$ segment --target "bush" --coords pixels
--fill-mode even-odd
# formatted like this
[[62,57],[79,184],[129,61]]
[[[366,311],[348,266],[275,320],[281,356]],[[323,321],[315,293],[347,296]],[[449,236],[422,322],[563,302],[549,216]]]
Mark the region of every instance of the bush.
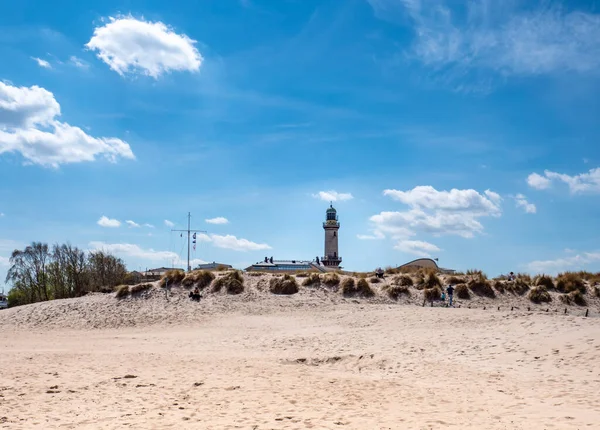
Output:
[[461,299],[470,299],[470,295],[468,287],[463,283],[456,285],[455,290],[456,296]]
[[442,289],[438,286],[436,286],[432,288],[427,288],[423,290],[424,298],[427,301],[441,300]]
[[343,295],[346,296],[351,296],[355,294],[356,290],[355,282],[353,278],[346,278],[342,281],[341,286],[341,290]]
[[504,284],[500,281],[495,281],[494,283],[494,287],[499,293],[504,294],[505,292],[505,288]]
[[303,281],[302,285],[307,287],[311,286],[320,285],[321,281],[321,279],[319,275],[315,273],[312,273],[314,274],[311,274]]
[[560,292],[565,293],[570,293],[574,291],[579,291],[583,294],[587,293],[586,292],[586,287],[584,282],[579,273],[570,272],[566,272],[561,274],[557,277],[556,285],[556,289]]
[[298,285],[295,278],[286,273],[283,277],[272,278],[269,283],[269,288],[271,293],[279,295],[291,295],[299,292]]
[[518,280],[508,282],[506,285],[506,289],[514,294],[522,295],[526,294],[529,290],[530,288],[528,284],[526,283],[521,279],[516,279]]
[[372,284],[380,283],[381,281],[381,279],[377,277],[373,277],[369,279]]
[[485,278],[481,276],[473,279],[469,282],[468,286],[476,295],[483,296],[491,298],[495,298],[495,293],[491,286],[490,282]]
[[529,300],[536,304],[543,303],[547,303],[553,301],[545,286],[541,285],[534,288],[530,291],[528,296]]
[[464,278],[460,278],[455,276],[450,276],[452,277],[448,278],[447,283],[450,284],[455,285],[462,284],[466,283],[466,280]]
[[374,292],[371,288],[366,279],[362,278],[360,279],[359,279],[356,285],[356,292],[360,297],[369,298],[375,296]]
[[137,294],[150,289],[153,288],[153,284],[149,283],[143,283],[145,284],[140,284],[132,286],[130,290],[130,292],[132,295]]
[[392,284],[399,286],[403,286],[408,287],[413,286],[413,281],[411,277],[407,275],[402,275],[395,277],[392,282]]
[[439,278],[435,272],[429,272],[426,277],[425,280],[425,288],[432,289],[430,288],[440,287],[441,289],[442,284]]
[[338,275],[334,273],[328,273],[324,278],[322,282],[327,286],[330,287],[336,287],[340,284],[340,279]]
[[115,297],[121,299],[119,298],[124,298],[128,296],[129,294],[129,286],[127,285],[121,285],[117,287],[116,288],[116,293]]
[[168,270],[165,274],[160,281],[160,287],[164,287],[168,284],[170,286],[180,284],[184,279],[186,275],[184,271],[180,270]]
[[583,294],[578,289],[567,294],[563,294],[559,296],[560,300],[564,303],[568,305],[572,305],[574,303],[580,306],[586,306],[587,302]]
[[239,271],[232,271],[218,278],[213,284],[212,292],[218,292],[225,288],[227,294],[235,295],[240,294],[244,291],[243,278]]
[[546,288],[547,290],[551,290],[555,288],[554,282],[553,281],[551,277],[546,275],[539,275],[541,276],[537,276],[534,280],[536,282],[534,282],[536,286],[542,286]]
[[391,299],[396,300],[403,294],[410,296],[411,294],[409,288],[405,286],[392,285],[390,286],[385,286],[384,291]]
[[182,286],[190,288],[191,287],[198,287],[199,289],[203,289],[211,284],[215,277],[213,273],[209,271],[203,270],[197,270],[187,274],[181,283]]

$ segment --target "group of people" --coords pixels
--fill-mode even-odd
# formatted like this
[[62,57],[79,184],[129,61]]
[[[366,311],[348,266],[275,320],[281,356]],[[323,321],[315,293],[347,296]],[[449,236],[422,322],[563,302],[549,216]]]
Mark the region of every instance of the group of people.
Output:
[[443,290],[441,297],[441,299],[445,304],[446,300],[446,295],[447,293],[448,301],[448,306],[452,307],[453,305],[453,300],[454,286],[451,284],[447,287],[445,293]]

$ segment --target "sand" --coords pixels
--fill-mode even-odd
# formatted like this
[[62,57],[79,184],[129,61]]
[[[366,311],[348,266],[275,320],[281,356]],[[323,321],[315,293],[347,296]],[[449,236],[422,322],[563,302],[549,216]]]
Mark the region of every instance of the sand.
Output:
[[93,295],[82,298],[38,304],[0,312],[3,335],[0,344],[0,428],[35,429],[191,428],[196,429],[410,429],[450,428],[461,429],[600,429],[600,317],[585,318],[573,307],[567,315],[538,306],[528,312],[523,305],[512,311],[508,306],[471,309],[416,306],[417,301],[400,305],[383,301],[346,300],[335,294],[313,289],[291,297],[259,295],[259,287],[238,297],[214,296],[195,304],[176,290],[167,302],[162,291],[152,290],[144,296],[119,301],[110,295]]

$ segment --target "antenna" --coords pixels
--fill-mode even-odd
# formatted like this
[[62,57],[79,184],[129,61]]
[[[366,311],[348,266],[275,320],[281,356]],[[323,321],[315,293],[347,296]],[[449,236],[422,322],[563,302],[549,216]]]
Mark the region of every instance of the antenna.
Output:
[[197,230],[191,229],[190,224],[191,226],[191,214],[192,213],[188,212],[188,226],[187,230],[178,230],[174,229],[170,231],[185,232],[187,232],[187,271],[189,272],[191,271],[190,260],[190,239],[191,233],[208,233],[205,231],[201,230]]

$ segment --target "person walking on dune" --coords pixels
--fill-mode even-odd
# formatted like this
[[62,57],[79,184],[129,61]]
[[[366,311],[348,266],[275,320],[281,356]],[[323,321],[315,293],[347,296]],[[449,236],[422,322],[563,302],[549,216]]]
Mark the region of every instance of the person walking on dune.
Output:
[[453,305],[453,297],[454,287],[451,283],[447,288],[447,290],[446,290],[448,295],[449,305],[451,308]]

